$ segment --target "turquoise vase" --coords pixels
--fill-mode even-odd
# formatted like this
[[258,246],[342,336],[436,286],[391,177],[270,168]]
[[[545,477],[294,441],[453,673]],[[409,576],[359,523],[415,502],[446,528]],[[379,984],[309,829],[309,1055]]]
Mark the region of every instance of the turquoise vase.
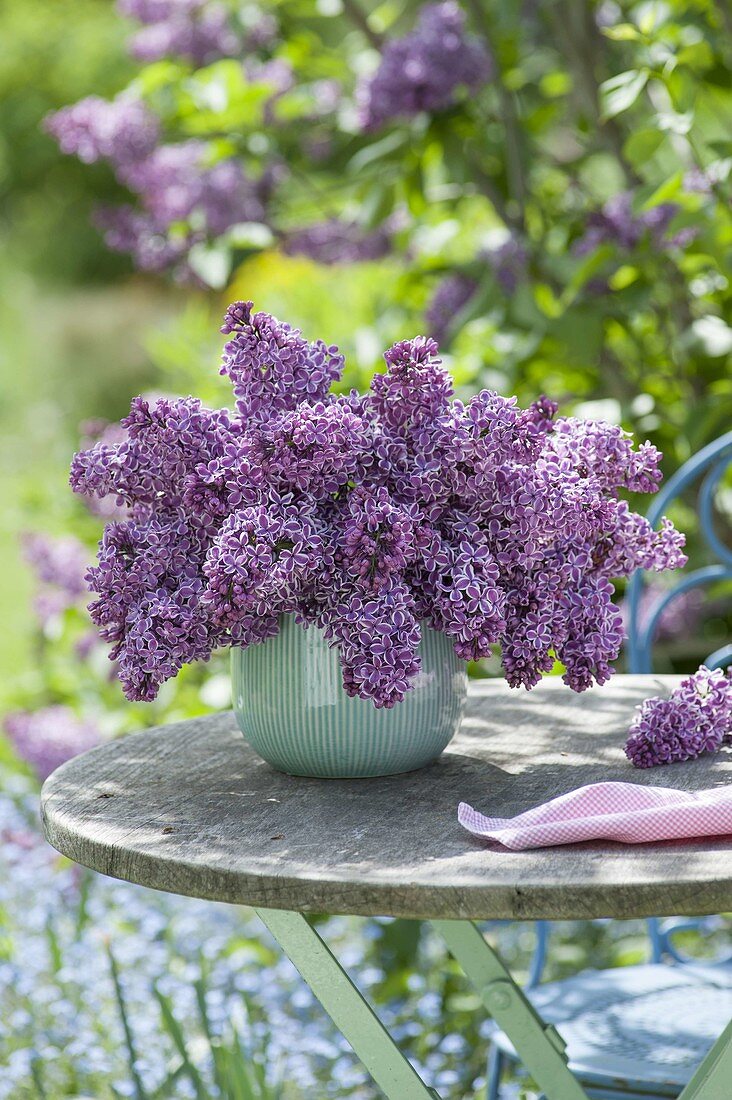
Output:
[[276,769],[293,775],[326,778],[348,778],[382,776],[415,770],[433,761],[445,748],[458,729],[467,698],[467,679],[464,665],[445,636],[423,626],[419,652],[423,668],[405,699],[390,709],[376,709],[371,701],[348,697],[343,688],[337,649],[330,648],[319,628],[298,626],[292,616],[283,616],[278,636],[246,649],[232,647],[233,707],[242,733],[255,751]]

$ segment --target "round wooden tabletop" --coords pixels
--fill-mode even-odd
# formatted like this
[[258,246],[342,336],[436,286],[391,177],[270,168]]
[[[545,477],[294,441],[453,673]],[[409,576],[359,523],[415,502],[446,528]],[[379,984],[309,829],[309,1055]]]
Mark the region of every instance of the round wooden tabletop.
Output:
[[274,771],[247,746],[229,713],[188,721],[112,741],[66,763],[47,780],[42,795],[44,825],[48,841],[71,859],[105,874],[158,889],[221,901],[301,911],[428,918],[567,919],[709,913],[732,909],[732,837],[636,845],[598,842],[515,853],[473,838],[457,824],[457,804],[464,800],[492,816],[508,817],[583,784],[609,779],[696,790],[732,782],[731,750],[688,763],[636,772],[623,756],[624,735],[636,704],[676,682],[675,678],[617,676],[608,685],[577,696],[552,677],[529,694],[508,689],[502,681],[482,681],[471,685],[468,709],[459,734],[439,761],[421,771],[388,778],[346,781],[293,778]]

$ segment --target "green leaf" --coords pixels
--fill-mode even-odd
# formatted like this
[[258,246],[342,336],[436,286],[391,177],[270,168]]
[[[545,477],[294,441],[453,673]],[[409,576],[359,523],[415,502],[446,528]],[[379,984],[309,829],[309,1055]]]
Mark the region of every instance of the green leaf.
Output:
[[160,1007],[163,1024],[182,1060],[185,1073],[193,1085],[199,1100],[207,1100],[205,1087],[202,1079],[197,1069],[190,1060],[184,1034],[173,1012],[171,1001],[154,985],[153,991]]
[[561,300],[557,298],[552,290],[547,284],[541,283],[537,283],[534,289],[534,295],[535,301],[538,307],[544,315],[553,319],[560,317],[564,310],[564,306]]
[[573,82],[571,74],[563,70],[555,70],[544,75],[539,82],[540,93],[548,98],[556,98],[561,97],[567,94],[571,91]]
[[136,1100],[147,1100],[147,1094],[136,1067],[137,1061],[137,1055],[134,1038],[129,1020],[126,1003],[122,990],[118,968],[115,957],[108,942],[106,947],[115,995],[123,1029],[128,1058],[130,1074],[135,1093]]
[[610,288],[614,290],[622,290],[629,286],[639,278],[639,270],[635,266],[629,265],[622,265],[608,280]]
[[643,36],[636,26],[627,23],[617,24],[618,25],[602,28],[602,34],[606,37],[615,41],[641,41]]
[[635,15],[641,32],[645,35],[649,35],[667,22],[671,14],[671,10],[668,4],[657,0],[648,0],[640,4],[636,10]]
[[225,238],[232,247],[250,250],[257,250],[270,247],[274,241],[274,237],[271,228],[263,223],[253,222],[242,222],[232,226],[226,231]]
[[624,154],[630,163],[636,168],[642,167],[655,153],[665,140],[664,134],[658,129],[647,128],[636,131],[630,135],[623,148]]
[[669,201],[677,197],[682,188],[683,180],[683,171],[679,170],[655,190],[650,195],[641,206],[641,210],[645,211],[653,208],[664,202]]
[[570,304],[577,294],[592,277],[605,266],[606,262],[613,256],[614,250],[612,244],[603,244],[583,259],[574,272],[562,296],[565,305]]
[[647,83],[649,75],[647,70],[628,70],[606,81],[600,85],[601,108],[602,119],[606,120],[614,117],[630,108],[636,100]]
[[199,242],[193,246],[189,252],[188,261],[192,270],[205,284],[213,289],[222,289],[227,282],[231,269],[231,250],[226,244],[208,245]]
[[163,60],[143,67],[131,86],[131,90],[142,97],[149,96],[161,89],[177,83],[180,79],[183,69],[179,64],[169,60]]
[[381,140],[368,144],[356,152],[346,166],[346,171],[352,175],[356,175],[368,166],[379,160],[389,157],[392,153],[408,144],[409,138],[406,132],[400,130],[389,134]]

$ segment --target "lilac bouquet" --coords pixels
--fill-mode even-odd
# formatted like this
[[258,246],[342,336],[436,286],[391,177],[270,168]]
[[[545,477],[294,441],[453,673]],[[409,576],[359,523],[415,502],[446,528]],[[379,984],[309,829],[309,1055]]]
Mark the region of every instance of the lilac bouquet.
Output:
[[620,610],[612,603],[612,578],[643,569],[663,570],[684,564],[683,538],[666,519],[657,532],[619,496],[619,491],[651,492],[659,485],[659,453],[648,442],[636,450],[620,427],[556,416],[556,405],[544,397],[524,411],[511,399],[484,390],[466,403],[456,399],[434,340],[420,336],[397,343],[385,354],[386,372],[375,376],[367,395],[330,393],[344,366],[339,351],[240,301],[229,307],[222,331],[229,336],[221,370],[232,382],[236,408],[211,410],[194,398],[134,400],[120,441],[102,441],[73,458],[71,486],[81,494],[118,500],[124,519],[107,524],[89,581],[97,597],[90,606],[130,699],[153,700],[161,684],[188,662],[208,658],[215,646],[249,646],[277,635],[281,615],[292,614],[303,627],[316,625],[339,651],[345,692],[388,708],[404,698],[419,670],[420,623],[444,633],[464,660],[488,657],[499,645],[507,682],[531,688],[560,660],[566,683],[577,692],[607,680],[623,639]]

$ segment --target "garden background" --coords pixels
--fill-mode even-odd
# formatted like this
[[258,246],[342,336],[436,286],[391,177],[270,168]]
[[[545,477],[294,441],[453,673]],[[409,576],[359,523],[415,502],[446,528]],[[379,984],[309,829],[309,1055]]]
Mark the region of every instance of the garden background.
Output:
[[[53,762],[97,739],[228,705],[227,662],[185,671],[152,705],[126,703],[100,644],[91,641],[81,578],[103,522],[71,497],[66,477],[72,451],[124,415],[137,392],[190,393],[223,404],[229,397],[217,373],[221,317],[228,301],[245,298],[346,351],[348,387],[363,385],[392,341],[422,332],[436,336],[461,394],[488,387],[528,402],[547,392],[565,412],[614,420],[663,449],[665,476],[732,423],[732,208],[732,17],[724,1],[574,4],[569,0],[466,0],[464,6],[295,0],[259,4],[180,3],[91,0],[6,0],[0,12],[0,362],[2,367],[0,568],[2,703],[7,735],[0,737],[0,1097],[372,1097],[377,1095],[292,971],[247,914],[156,895],[79,872],[49,851],[38,836],[37,781]],[[478,1096],[486,1057],[476,999],[416,924],[374,920],[367,925],[365,981],[408,1048],[443,1095]],[[661,626],[659,661],[663,670],[688,671],[730,634],[729,593],[713,590],[706,605],[686,599]],[[553,970],[637,961],[645,952],[642,927],[557,929]],[[146,171],[123,150],[133,99],[154,121]],[[85,121],[62,115],[49,128],[83,159],[63,154],[43,119],[85,96],[116,97],[114,109],[97,103]],[[531,949],[530,927],[501,931],[504,953],[521,969]],[[325,924],[354,964],[362,950],[349,920]],[[674,518],[688,532],[692,559],[703,561],[689,504]],[[442,47],[447,33],[457,35],[459,64],[445,66]],[[406,62],[423,65],[418,91],[403,82]],[[729,524],[730,486],[717,501]],[[80,141],[97,126],[96,146]]]

